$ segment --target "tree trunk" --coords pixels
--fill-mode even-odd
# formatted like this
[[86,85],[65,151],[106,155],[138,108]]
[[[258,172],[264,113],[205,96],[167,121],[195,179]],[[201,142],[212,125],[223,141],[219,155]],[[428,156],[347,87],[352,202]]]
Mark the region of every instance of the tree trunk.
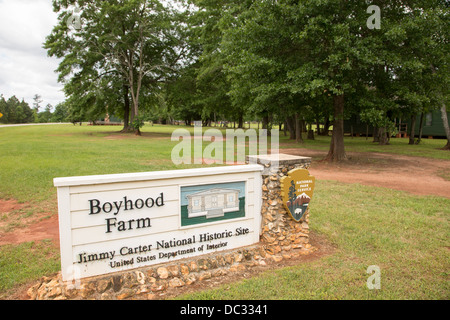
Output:
[[418,139],[415,144],[419,144],[421,141],[423,130],[424,116],[424,112],[421,113],[419,128],[419,134]]
[[416,115],[414,114],[412,115],[411,116],[411,125],[410,130],[409,145],[414,145],[415,141],[415,133]]
[[386,127],[380,127],[379,130],[379,145],[387,145],[389,144],[388,133],[386,129]]
[[314,137],[314,131],[312,129],[312,124],[309,124],[308,135],[307,134],[307,139],[312,140],[316,139]]
[[302,124],[300,120],[298,119],[300,118],[297,112],[295,115],[295,132],[296,142],[298,143],[302,143],[304,142],[302,138]]
[[[133,124],[135,120],[138,120],[138,111],[136,106],[133,106],[133,108],[131,108],[131,118],[130,123]],[[137,128],[137,129],[132,126],[130,126],[130,130],[133,130],[135,134],[136,135],[141,136],[141,132],[139,128]]]
[[243,119],[243,115],[241,112],[239,115],[238,124],[238,128],[244,129],[242,128],[244,128]]
[[[142,135],[139,126],[138,128],[134,128],[135,131],[134,132],[136,136],[140,136]],[[135,108],[134,120],[137,121],[135,120],[139,121],[138,115],[139,116],[138,112],[138,107]]]
[[289,131],[290,136],[289,138],[290,140],[294,140],[295,138],[295,122],[293,118],[291,117],[287,117],[286,120],[286,124]]
[[330,123],[329,117],[327,114],[325,117],[325,121],[323,131],[321,133],[322,136],[327,136],[329,135],[329,131]]
[[378,127],[374,127],[373,130],[373,142],[376,143],[374,142],[379,142],[380,140],[380,136],[379,129]]
[[443,124],[447,139],[447,143],[443,150],[450,150],[450,129],[448,121],[447,113],[445,104],[442,104],[441,109],[440,107],[442,122],[443,120]]
[[124,84],[123,88],[124,108],[124,126],[121,132],[125,133],[129,131],[130,129],[130,103],[128,90],[128,86]]
[[325,160],[332,162],[336,162],[344,160],[347,160],[344,144],[344,121],[343,117],[344,109],[344,94],[337,96],[336,95],[333,97],[334,111],[334,120],[332,137],[329,152]]
[[269,127],[268,129],[269,123],[269,118],[268,114],[265,114],[262,119],[262,129],[267,129],[268,131]]

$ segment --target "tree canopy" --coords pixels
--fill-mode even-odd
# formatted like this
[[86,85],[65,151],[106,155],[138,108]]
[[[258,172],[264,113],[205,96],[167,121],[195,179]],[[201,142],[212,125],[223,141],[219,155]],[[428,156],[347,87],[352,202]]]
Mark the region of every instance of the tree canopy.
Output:
[[[394,118],[409,117],[448,105],[449,19],[448,3],[443,0],[320,0],[190,0],[166,2],[154,0],[115,0],[111,1],[53,0],[54,10],[59,13],[59,21],[44,43],[49,55],[63,58],[57,71],[67,96],[66,104],[71,118],[93,120],[105,113],[116,114],[125,120],[124,132],[132,128],[138,133],[143,119],[182,120],[189,124],[194,120],[202,120],[205,125],[213,121],[236,121],[241,128],[245,119],[262,119],[265,129],[276,123],[286,124],[292,138],[301,143],[305,124],[322,124],[324,135],[333,124],[332,138],[327,159],[334,162],[346,159],[344,144],[344,120],[356,115],[377,128],[376,135],[381,143],[388,143],[390,136],[395,133]],[[74,14],[80,14],[79,25],[71,26]]]
[[[160,81],[169,77],[176,70],[176,66],[185,52],[179,37],[179,28],[172,23],[181,16],[175,10],[156,0],[75,1],[53,0],[54,11],[59,12],[59,23],[48,37],[44,45],[50,55],[63,59],[58,68],[59,80],[64,83],[64,89],[73,113],[82,118],[87,116],[93,119],[106,111],[121,114],[125,120],[125,131],[138,118],[142,102],[155,95],[160,89]],[[73,5],[81,13],[79,25],[75,30],[67,22],[74,13]],[[139,128],[135,129],[139,134]]]
[[7,99],[2,95],[0,95],[0,113],[3,115],[0,118],[0,123],[7,124],[17,124],[34,122],[35,117],[33,111],[28,104],[24,100],[20,101],[15,95]]

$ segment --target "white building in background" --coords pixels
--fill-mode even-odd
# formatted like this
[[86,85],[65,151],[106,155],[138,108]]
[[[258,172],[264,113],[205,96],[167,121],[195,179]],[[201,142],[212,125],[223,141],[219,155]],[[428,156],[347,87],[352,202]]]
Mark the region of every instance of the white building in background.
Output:
[[188,200],[188,217],[190,218],[204,216],[207,218],[223,217],[225,213],[239,211],[239,190],[233,189],[214,188],[212,189],[206,190],[190,194],[186,196]]

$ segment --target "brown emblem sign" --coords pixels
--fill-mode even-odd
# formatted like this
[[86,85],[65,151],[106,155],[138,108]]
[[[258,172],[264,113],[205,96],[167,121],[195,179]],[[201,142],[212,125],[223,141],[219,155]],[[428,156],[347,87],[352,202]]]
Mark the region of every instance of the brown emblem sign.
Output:
[[281,191],[284,207],[290,214],[294,220],[298,222],[301,220],[305,213],[313,196],[315,183],[315,177],[309,175],[309,171],[305,169],[295,169],[288,172],[288,175],[281,179]]

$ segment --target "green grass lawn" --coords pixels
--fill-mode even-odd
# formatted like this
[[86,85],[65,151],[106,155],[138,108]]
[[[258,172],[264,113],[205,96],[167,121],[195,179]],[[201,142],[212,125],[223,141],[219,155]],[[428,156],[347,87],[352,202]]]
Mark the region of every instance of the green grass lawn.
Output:
[[[333,254],[316,261],[268,272],[254,278],[244,280],[234,285],[225,285],[217,289],[181,296],[180,299],[281,299],[285,300],[296,299],[450,299],[449,273],[450,262],[449,247],[449,228],[450,200],[437,197],[422,197],[409,195],[403,192],[380,188],[318,180],[310,214],[310,227],[312,231],[326,236],[338,249]],[[369,290],[366,285],[369,275],[366,271],[370,265],[378,265],[381,270],[381,290]]]
[[[449,299],[449,226],[450,200],[445,198],[418,196],[388,189],[326,181],[318,181],[312,205],[310,226],[312,231],[324,236],[337,246],[337,250],[331,255],[316,261],[265,273],[257,277],[240,282],[234,285],[181,297],[187,299]],[[0,199],[13,199],[30,204],[25,215],[30,216],[38,214],[43,206],[56,207],[56,190],[53,186],[53,178],[71,176],[178,169],[199,166],[195,165],[175,166],[170,159],[172,147],[178,142],[170,142],[172,130],[185,127],[171,126],[144,126],[142,137],[118,134],[119,127],[94,127],[66,125],[0,128]],[[48,240],[34,243],[0,246],[0,298],[7,297],[9,292],[19,285],[59,271],[59,252]],[[442,140],[426,140],[420,146],[407,146],[407,139],[393,139],[390,146],[378,146],[362,138],[345,138],[347,151],[376,152],[388,152],[423,156],[450,160],[449,152],[436,149],[444,145]],[[381,290],[367,290],[366,281],[369,276],[366,272],[369,265],[378,265],[381,270]],[[328,149],[329,137],[320,137],[313,141],[307,141],[299,147]],[[299,146],[281,136],[281,143],[287,147]]]
[[[44,126],[0,128],[0,178],[2,182],[0,188],[0,198],[5,199],[12,197],[21,202],[30,201],[38,202],[52,198],[56,193],[53,183],[53,178],[58,177],[120,173],[156,170],[164,170],[180,168],[171,162],[171,149],[178,143],[170,141],[172,128],[160,126],[149,126],[145,128],[143,137],[138,137],[131,134],[124,135],[118,133],[121,127],[57,125],[59,126]],[[195,167],[187,165],[183,167]]]
[[[440,139],[423,139],[419,145],[408,145],[409,139],[405,138],[391,138],[389,145],[381,145],[372,142],[373,138],[369,137],[366,141],[366,137],[351,137],[347,136],[344,138],[345,144],[345,150],[348,152],[376,152],[423,157],[438,159],[450,160],[450,152],[440,149],[444,147],[446,143],[446,140]],[[327,151],[329,150],[330,142],[331,137],[315,136],[315,140],[309,140],[304,138],[304,144],[298,144],[294,141],[290,140],[281,133],[280,134],[280,150],[288,148],[306,148]]]

